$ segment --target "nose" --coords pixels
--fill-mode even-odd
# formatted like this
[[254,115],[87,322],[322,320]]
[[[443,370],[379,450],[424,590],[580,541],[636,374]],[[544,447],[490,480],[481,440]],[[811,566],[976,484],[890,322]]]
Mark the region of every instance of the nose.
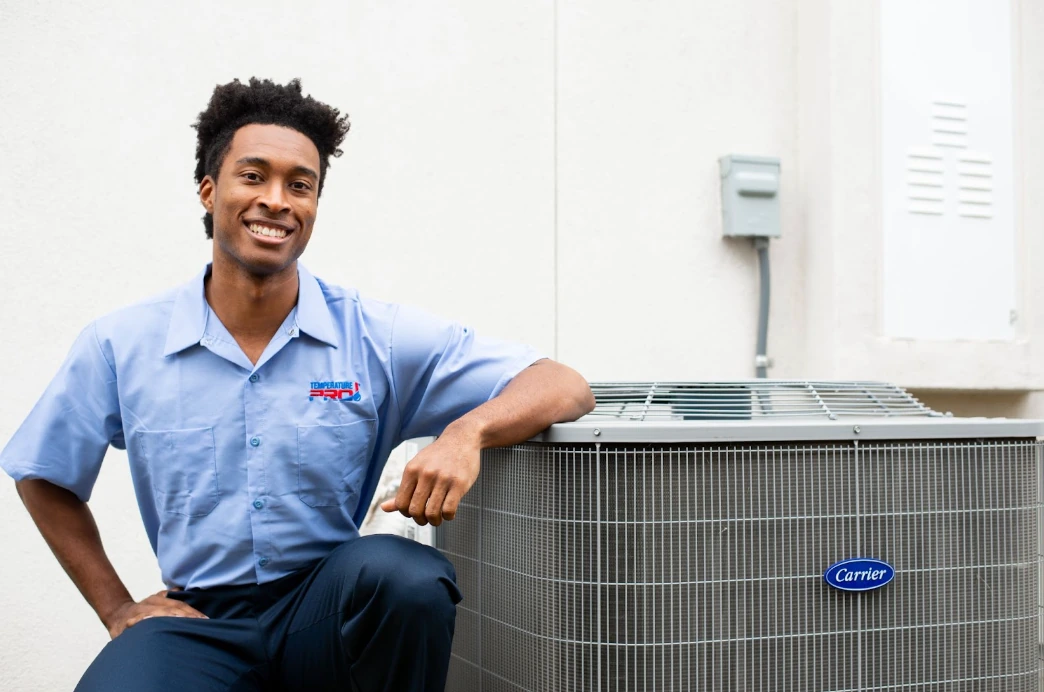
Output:
[[263,188],[259,200],[259,204],[275,215],[291,210],[286,192],[281,182],[274,180]]

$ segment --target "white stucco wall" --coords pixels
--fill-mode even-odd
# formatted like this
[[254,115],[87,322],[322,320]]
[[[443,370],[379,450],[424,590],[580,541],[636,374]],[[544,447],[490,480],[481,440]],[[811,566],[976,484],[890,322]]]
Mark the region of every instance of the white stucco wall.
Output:
[[748,377],[752,374],[758,291],[756,257],[749,241],[721,239],[718,158],[727,153],[774,155],[782,159],[783,239],[772,247],[774,302],[769,341],[780,377],[803,372],[804,282],[800,268],[805,240],[799,229],[800,207],[792,203],[798,179],[792,167],[796,156],[797,88],[794,3],[757,0],[730,3],[688,2],[646,3],[580,0],[560,3],[558,13],[557,149],[558,193],[558,347],[561,360],[577,364],[590,379],[678,379]]
[[[194,132],[189,127],[215,84],[236,77],[302,78],[306,91],[351,113],[353,125],[343,157],[333,163],[306,263],[315,273],[382,299],[409,302],[467,322],[483,333],[530,342],[596,379],[746,377],[752,372],[758,272],[749,243],[721,241],[717,157],[731,152],[782,158],[783,239],[773,242],[773,308],[769,343],[776,377],[876,377],[923,388],[949,407],[976,408],[977,396],[942,390],[1044,390],[1044,278],[1032,269],[1044,254],[1044,202],[1044,133],[1031,126],[1044,116],[1044,5],[1015,1],[1014,43],[1020,322],[1016,341],[989,343],[885,339],[880,329],[881,257],[877,150],[877,3],[873,0],[769,0],[640,2],[571,0],[526,3],[374,1],[301,5],[184,2],[158,6],[121,0],[102,4],[0,3],[0,188],[6,192],[0,270],[0,384],[0,443],[7,442],[87,320],[191,277],[209,256],[192,183]],[[0,689],[38,692],[71,688],[107,637],[40,539],[9,483],[0,482]],[[122,453],[107,457],[92,503],[110,556],[133,593],[141,598],[161,586],[137,513]],[[987,410],[1032,415],[1044,412],[1038,394],[1010,394],[984,399]]]

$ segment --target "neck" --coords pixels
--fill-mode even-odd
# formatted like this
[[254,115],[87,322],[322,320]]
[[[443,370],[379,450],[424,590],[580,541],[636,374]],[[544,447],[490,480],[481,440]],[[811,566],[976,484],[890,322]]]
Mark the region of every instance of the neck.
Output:
[[299,285],[296,262],[274,274],[262,276],[253,275],[237,264],[215,256],[210,275],[205,283],[205,295],[210,307],[228,330],[237,341],[261,339],[266,343],[275,333],[297,302]]

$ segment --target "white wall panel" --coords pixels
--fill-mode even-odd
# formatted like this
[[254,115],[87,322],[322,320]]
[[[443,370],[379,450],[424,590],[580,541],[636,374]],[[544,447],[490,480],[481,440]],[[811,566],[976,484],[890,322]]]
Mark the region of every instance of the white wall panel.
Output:
[[882,0],[880,16],[881,66],[881,144],[884,295],[884,332],[887,336],[927,339],[1010,339],[1015,335],[1016,299],[1013,152],[1013,120],[1011,7],[1007,0]]

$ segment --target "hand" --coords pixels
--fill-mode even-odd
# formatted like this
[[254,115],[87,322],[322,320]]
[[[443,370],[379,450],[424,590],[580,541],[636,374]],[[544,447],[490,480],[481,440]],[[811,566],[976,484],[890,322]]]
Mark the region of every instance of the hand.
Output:
[[204,614],[185,603],[167,597],[167,591],[161,591],[139,602],[129,601],[116,609],[108,619],[106,624],[111,638],[114,639],[126,629],[145,619],[153,617],[183,617],[203,619],[209,619]]
[[398,511],[405,516],[411,517],[421,526],[428,524],[439,526],[445,520],[453,520],[461,499],[476,481],[479,471],[481,450],[477,436],[464,433],[452,432],[448,429],[435,442],[423,449],[406,465],[396,497],[381,504],[381,509],[386,512]]

